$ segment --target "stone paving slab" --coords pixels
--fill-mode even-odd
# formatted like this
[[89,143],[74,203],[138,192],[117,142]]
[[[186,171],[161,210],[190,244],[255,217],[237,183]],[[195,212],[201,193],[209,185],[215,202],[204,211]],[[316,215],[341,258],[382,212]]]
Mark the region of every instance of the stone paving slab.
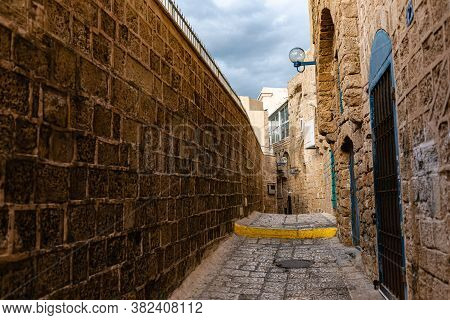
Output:
[[[342,245],[337,238],[325,239],[256,239],[241,237],[234,235],[228,239],[197,268],[172,295],[170,299],[198,299],[205,300],[212,299],[225,300],[268,299],[272,300],[291,299],[331,299],[335,300],[344,299],[383,299],[380,293],[374,289],[372,283],[363,272],[359,251],[354,248],[349,248]],[[286,269],[278,267],[277,262],[289,259],[313,260],[313,265],[308,268],[294,269]]]

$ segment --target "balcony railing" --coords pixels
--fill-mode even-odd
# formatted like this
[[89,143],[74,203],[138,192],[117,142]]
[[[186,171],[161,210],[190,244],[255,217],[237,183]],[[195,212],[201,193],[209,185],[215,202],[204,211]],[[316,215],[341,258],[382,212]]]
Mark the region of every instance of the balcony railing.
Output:
[[209,66],[211,70],[217,77],[222,84],[233,98],[238,105],[244,110],[243,106],[238,96],[222,73],[219,68],[198,37],[185,17],[181,12],[177,5],[171,0],[159,0],[160,4],[161,3],[173,20],[188,39],[207,65]]

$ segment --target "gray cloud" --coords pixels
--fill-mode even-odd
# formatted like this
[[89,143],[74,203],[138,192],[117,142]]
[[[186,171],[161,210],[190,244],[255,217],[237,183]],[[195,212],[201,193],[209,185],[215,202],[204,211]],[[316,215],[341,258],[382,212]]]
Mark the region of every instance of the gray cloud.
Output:
[[176,0],[179,6],[208,50],[214,58],[237,93],[246,96],[257,97],[262,87],[286,87],[288,81],[297,73],[288,59],[289,50],[298,45],[306,49],[310,46],[309,20],[307,0]]

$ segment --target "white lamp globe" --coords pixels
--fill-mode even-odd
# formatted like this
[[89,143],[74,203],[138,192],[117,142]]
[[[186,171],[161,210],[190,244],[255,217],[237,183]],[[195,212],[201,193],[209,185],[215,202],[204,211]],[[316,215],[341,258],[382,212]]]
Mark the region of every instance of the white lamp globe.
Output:
[[289,54],[289,58],[292,63],[298,62],[302,62],[305,60],[306,56],[305,51],[301,48],[297,48],[299,47],[292,49]]

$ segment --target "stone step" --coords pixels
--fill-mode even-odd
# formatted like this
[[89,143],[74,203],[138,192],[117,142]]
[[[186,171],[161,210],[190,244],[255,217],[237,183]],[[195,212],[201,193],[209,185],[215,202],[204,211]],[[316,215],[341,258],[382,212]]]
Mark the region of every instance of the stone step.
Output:
[[270,238],[293,239],[301,239],[330,238],[335,237],[337,230],[335,217],[326,213],[316,213],[297,215],[284,215],[255,212],[248,217],[240,220],[235,223],[234,230],[235,234],[242,236],[254,238]]

